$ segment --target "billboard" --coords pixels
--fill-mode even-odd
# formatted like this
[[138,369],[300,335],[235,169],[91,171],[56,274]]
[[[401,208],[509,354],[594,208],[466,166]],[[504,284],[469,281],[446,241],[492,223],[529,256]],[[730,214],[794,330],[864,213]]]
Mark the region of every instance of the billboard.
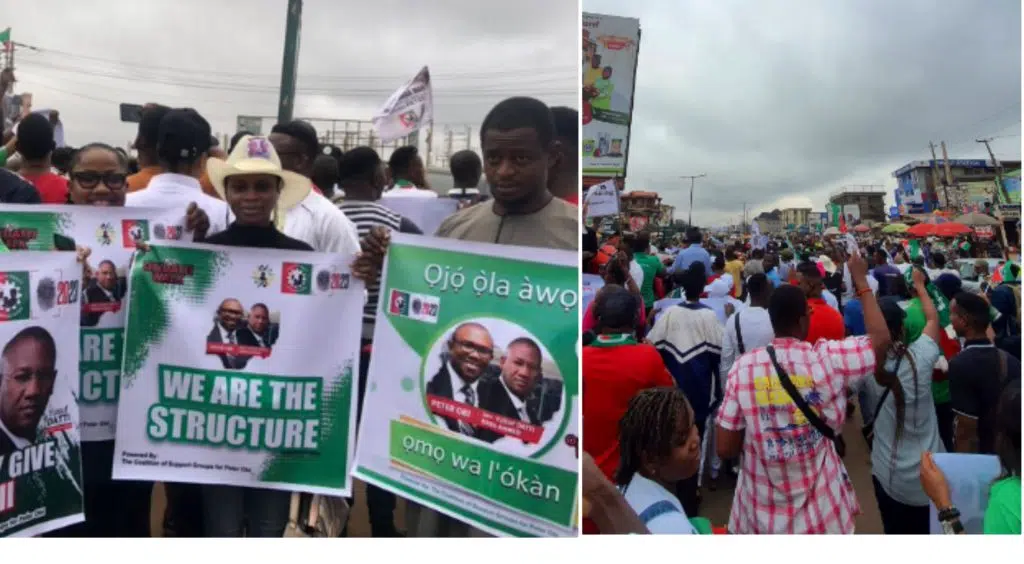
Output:
[[582,76],[583,108],[582,171],[584,175],[609,177],[625,176],[629,133],[632,112],[635,74],[640,36],[639,19],[587,13],[582,14]]

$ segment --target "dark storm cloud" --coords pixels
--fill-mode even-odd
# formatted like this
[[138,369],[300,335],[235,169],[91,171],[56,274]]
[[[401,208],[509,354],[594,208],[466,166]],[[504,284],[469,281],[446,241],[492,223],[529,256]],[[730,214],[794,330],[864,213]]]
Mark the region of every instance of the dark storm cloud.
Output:
[[880,0],[674,2],[670,0],[583,0],[587,11],[640,18],[642,31],[627,186],[658,190],[683,219],[688,207],[689,181],[674,180],[677,175],[707,173],[709,177],[698,180],[694,198],[695,220],[707,225],[737,220],[744,202],[757,212],[770,206],[806,204],[823,211],[828,193],[844,185],[879,184],[895,188],[890,173],[909,161],[929,158],[928,141],[947,141],[952,159],[988,156],[974,138],[994,135],[996,156],[1012,160],[1020,157],[1021,77],[1021,9],[1019,0],[993,0],[985,3],[952,1],[937,4],[928,0],[891,2]]
[[[154,0],[138,1],[0,0],[0,28],[11,26],[15,41],[50,49],[50,53],[18,50],[19,91],[32,91],[36,108],[55,107],[61,110],[71,144],[100,140],[122,144],[134,136],[134,127],[117,122],[116,102],[154,102],[197,107],[211,122],[216,131],[233,133],[236,114],[276,116],[287,0]],[[553,105],[577,105],[579,16],[574,2],[525,0],[504,4],[466,0],[377,0],[369,3],[352,0],[304,0],[296,116],[368,120],[389,94],[427,63],[434,78],[436,123],[477,125],[487,110],[504,97],[520,94],[535,96]]]

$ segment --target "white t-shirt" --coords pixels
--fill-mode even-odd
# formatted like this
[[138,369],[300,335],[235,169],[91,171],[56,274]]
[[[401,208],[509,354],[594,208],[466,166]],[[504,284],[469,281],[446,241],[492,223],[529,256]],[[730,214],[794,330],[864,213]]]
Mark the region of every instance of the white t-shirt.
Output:
[[389,198],[412,198],[435,199],[439,197],[437,193],[432,190],[416,188],[417,187],[401,187],[397,186],[383,193],[381,199],[385,200]]
[[335,205],[325,197],[311,190],[306,198],[287,212],[283,233],[289,237],[303,241],[313,247],[314,251],[355,255],[361,250],[355,224]]
[[636,284],[638,288],[642,288],[644,281],[644,273],[642,269],[638,263],[634,260],[632,260],[629,265],[629,272],[631,276]]
[[163,209],[180,209],[183,215],[189,204],[194,202],[207,213],[210,225],[207,235],[211,235],[226,229],[233,219],[230,209],[226,203],[204,193],[198,180],[190,176],[172,173],[164,173],[153,176],[146,188],[126,195],[125,207],[145,207]]
[[697,534],[677,497],[659,484],[636,473],[623,493],[627,502],[642,520],[651,534]]

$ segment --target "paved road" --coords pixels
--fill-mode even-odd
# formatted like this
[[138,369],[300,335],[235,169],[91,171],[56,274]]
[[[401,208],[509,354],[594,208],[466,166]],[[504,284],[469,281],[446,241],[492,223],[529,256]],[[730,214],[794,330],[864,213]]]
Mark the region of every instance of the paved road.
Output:
[[[853,417],[849,419],[844,430],[844,436],[847,446],[847,452],[844,462],[854,486],[861,508],[861,513],[856,520],[856,534],[882,534],[883,530],[872,483],[870,461],[870,453],[860,431],[861,425],[860,410]],[[716,526],[727,524],[734,491],[734,480],[727,478],[721,478],[717,491],[709,491],[705,482],[701,510],[702,516],[709,518]]]

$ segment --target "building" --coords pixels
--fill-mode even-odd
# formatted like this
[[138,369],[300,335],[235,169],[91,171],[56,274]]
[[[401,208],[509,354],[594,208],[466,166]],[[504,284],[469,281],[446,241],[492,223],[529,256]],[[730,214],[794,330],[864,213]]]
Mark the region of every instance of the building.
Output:
[[827,212],[820,212],[812,211],[809,216],[808,221],[808,226],[812,232],[817,232],[821,231],[827,227],[828,217]]
[[758,225],[760,233],[764,235],[777,235],[783,233],[785,226],[782,217],[782,212],[777,209],[770,212],[763,212],[754,218]]
[[[947,178],[946,160],[932,160],[912,161],[891,174],[897,181],[897,187],[894,193],[900,214],[913,214],[928,213],[943,208],[947,201],[952,204],[958,194],[950,194],[947,186],[974,185],[995,180],[997,171],[992,161],[980,159],[950,159],[948,163],[949,169]],[[1021,161],[1001,161],[1004,171],[1020,169]]]
[[788,230],[796,230],[803,226],[809,226],[809,217],[811,212],[811,208],[786,208],[781,211],[781,220],[784,228]]
[[620,208],[623,221],[630,231],[639,231],[645,229],[648,225],[655,226],[660,218],[662,210],[661,199],[657,192],[633,191],[621,195]]
[[884,222],[887,216],[884,200],[886,191],[883,186],[865,185],[858,186],[847,186],[830,195],[829,200],[830,208],[832,213],[841,213],[845,218],[847,225],[855,225],[864,221]]

